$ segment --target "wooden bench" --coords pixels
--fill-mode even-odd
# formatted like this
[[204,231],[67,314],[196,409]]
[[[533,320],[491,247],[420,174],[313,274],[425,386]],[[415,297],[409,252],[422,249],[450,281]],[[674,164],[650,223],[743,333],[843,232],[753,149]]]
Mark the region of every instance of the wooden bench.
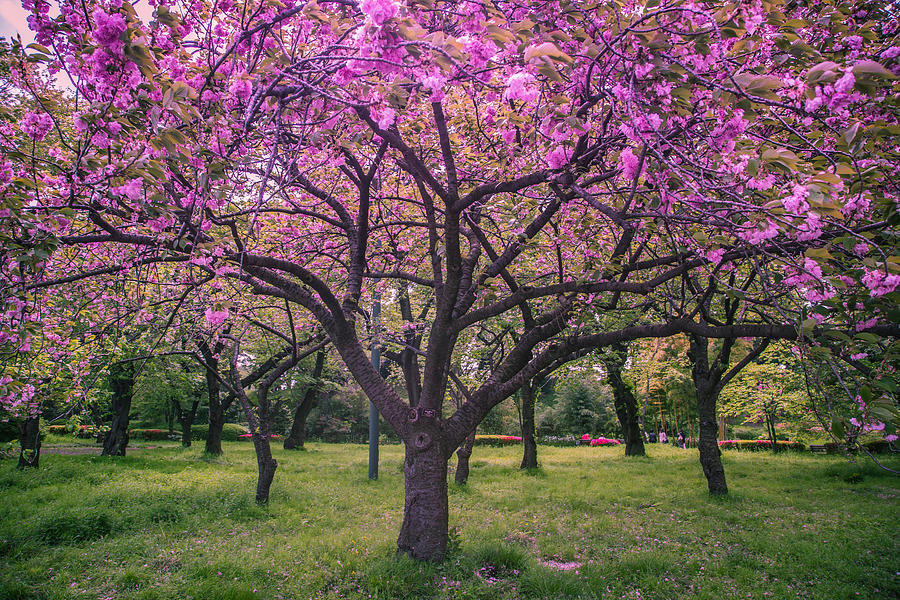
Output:
[[826,445],[822,444],[811,444],[809,447],[810,451],[815,454],[827,454],[828,452]]

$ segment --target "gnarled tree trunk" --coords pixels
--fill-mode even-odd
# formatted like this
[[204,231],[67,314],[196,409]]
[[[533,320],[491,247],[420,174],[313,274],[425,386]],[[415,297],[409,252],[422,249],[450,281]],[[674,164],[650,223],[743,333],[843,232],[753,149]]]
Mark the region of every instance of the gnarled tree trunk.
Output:
[[398,542],[398,552],[405,553],[414,559],[441,562],[447,550],[449,517],[447,475],[447,457],[443,454],[436,433],[422,428],[406,444],[406,454],[404,466],[405,480],[405,492],[404,515]]
[[527,382],[521,389],[522,430],[523,450],[523,458],[519,468],[524,469],[537,468],[538,464],[537,457],[537,446],[535,436],[535,404],[534,389],[531,382]]
[[40,438],[40,416],[28,417],[18,422],[18,427],[20,447],[19,459],[16,467],[20,469],[31,468],[37,468],[39,465],[39,460],[41,443]]
[[134,382],[134,363],[128,362],[110,367],[110,385],[112,393],[112,407],[114,415],[110,429],[105,438],[101,455],[108,456],[125,456],[129,438],[129,433],[128,429]]
[[708,484],[709,493],[715,495],[723,495],[728,493],[724,469],[721,459],[721,452],[718,445],[718,427],[716,415],[716,403],[718,395],[708,381],[700,380],[697,384],[697,401],[700,425],[699,440],[698,445],[701,465]]
[[603,356],[602,361],[607,373],[607,379],[613,390],[615,411],[622,429],[626,456],[645,456],[645,449],[643,439],[641,435],[637,409],[637,402],[631,390],[625,383],[621,375],[621,370],[626,358],[626,347],[622,344],[615,344],[612,349],[616,351],[614,355],[607,354]]

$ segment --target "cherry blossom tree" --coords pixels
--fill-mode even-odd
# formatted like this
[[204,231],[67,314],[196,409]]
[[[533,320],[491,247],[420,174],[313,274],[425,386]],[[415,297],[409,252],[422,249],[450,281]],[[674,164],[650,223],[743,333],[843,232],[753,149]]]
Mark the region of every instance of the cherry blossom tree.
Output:
[[[685,333],[700,338],[787,338],[808,344],[830,332],[890,353],[898,330],[885,311],[900,280],[892,226],[899,220],[891,157],[896,150],[897,22],[884,8],[868,3],[750,1],[732,4],[654,0],[597,5],[573,1],[418,2],[333,0],[307,3],[227,0],[155,3],[153,21],[143,22],[130,2],[83,2],[27,0],[37,41],[29,57],[70,86],[71,124],[43,107],[27,113],[4,139],[2,233],[24,260],[0,263],[12,312],[4,322],[5,344],[27,344],[28,282],[42,276],[79,277],[92,272],[88,266],[57,261],[54,247],[70,248],[75,256],[97,247],[117,249],[119,260],[105,270],[188,260],[217,281],[233,281],[241,292],[280,299],[304,310],[318,323],[359,385],[405,443],[406,498],[398,548],[416,559],[441,560],[447,547],[447,459],[491,409],[546,370],[593,349],[636,339]],[[406,402],[367,360],[366,306],[399,285],[408,288],[411,315],[427,314],[420,326],[421,387],[417,403]],[[468,332],[485,326],[503,330],[495,366],[455,411],[445,404],[452,365],[470,350]],[[59,141],[46,157],[23,149],[17,140],[43,138],[52,129]],[[731,321],[722,321],[705,307],[722,296],[740,301]],[[20,69],[15,82],[41,105],[44,97]],[[878,381],[892,381],[890,360],[879,366]],[[754,275],[749,286],[731,284],[733,273]],[[878,398],[894,403],[889,383]]]

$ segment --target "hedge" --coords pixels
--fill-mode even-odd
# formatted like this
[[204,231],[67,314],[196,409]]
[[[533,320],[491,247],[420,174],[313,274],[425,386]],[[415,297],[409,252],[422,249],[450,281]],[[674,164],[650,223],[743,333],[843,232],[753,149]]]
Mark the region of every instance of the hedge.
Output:
[[475,439],[475,445],[502,446],[522,444],[522,438],[519,436],[514,436],[482,434],[476,434]]
[[141,439],[149,441],[156,441],[167,440],[169,435],[167,430],[153,429],[133,429],[129,431],[129,436],[133,439]]
[[43,429],[50,433],[57,435],[74,435],[80,438],[94,438],[97,434],[97,430],[95,427],[84,425],[80,425],[72,431],[68,425],[51,425],[44,428]]
[[[239,441],[241,435],[247,433],[246,427],[232,423],[224,423],[222,433],[222,441]],[[208,424],[198,424],[192,426],[191,433],[192,440],[197,441],[205,441],[208,434]]]
[[[726,440],[717,442],[721,449],[729,449],[755,451],[762,450],[769,450],[773,448],[771,440]],[[802,450],[806,449],[805,445],[799,442],[791,441],[783,441],[779,440],[776,447],[779,449]]]

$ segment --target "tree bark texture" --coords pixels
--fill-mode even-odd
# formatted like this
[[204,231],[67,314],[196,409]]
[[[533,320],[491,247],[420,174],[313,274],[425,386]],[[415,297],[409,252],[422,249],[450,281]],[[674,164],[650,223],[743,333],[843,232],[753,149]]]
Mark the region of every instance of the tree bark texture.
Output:
[[521,393],[522,427],[523,451],[523,456],[520,467],[522,469],[538,468],[537,451],[537,446],[535,436],[535,403],[534,388],[530,381],[521,387]]
[[716,415],[716,405],[719,389],[716,380],[720,378],[710,368],[708,354],[708,339],[698,336],[691,336],[692,375],[695,383],[700,428],[698,445],[701,466],[708,483],[709,494],[723,495],[728,493],[724,469],[721,459],[721,452],[718,445],[718,427]]
[[108,456],[125,456],[129,438],[128,430],[134,382],[134,363],[126,363],[113,366],[110,370],[110,385],[112,393],[112,408],[114,414],[110,430],[104,440],[104,444],[101,455]]
[[644,442],[640,430],[637,407],[637,402],[631,390],[625,383],[620,373],[626,358],[625,347],[621,345],[616,345],[612,347],[616,352],[615,356],[605,355],[602,360],[607,373],[607,379],[613,390],[614,404],[617,417],[620,423],[625,444],[625,456],[645,456]]
[[442,561],[447,549],[449,518],[447,476],[447,457],[443,453],[437,438],[437,432],[424,429],[412,434],[412,439],[406,442],[406,454],[404,466],[405,480],[405,494],[404,515],[398,542],[398,552],[408,554],[412,559],[436,562]]
[[38,468],[41,444],[40,439],[40,416],[28,417],[18,422],[20,449],[19,458],[17,468],[21,469],[30,468]]
[[460,446],[457,451],[457,466],[455,474],[455,482],[460,485],[466,485],[470,469],[469,461],[473,450],[475,438],[475,431],[473,431]]
[[270,489],[277,467],[277,461],[272,457],[271,448],[268,435],[253,434],[252,437],[257,458],[258,466],[258,479],[256,493],[256,502],[261,505],[268,504]]
[[311,382],[305,392],[301,403],[297,406],[290,431],[283,444],[284,449],[289,450],[295,449],[303,450],[305,441],[305,434],[307,419],[311,411],[317,404],[320,387],[320,379],[324,368],[325,350],[320,350],[317,354]]
[[205,452],[214,455],[219,455],[223,454],[222,445],[222,432],[225,420],[225,414],[226,406],[220,401],[220,383],[218,377],[218,361],[205,343],[200,344],[200,349],[206,363],[206,382],[209,408],[207,437],[205,443]]

